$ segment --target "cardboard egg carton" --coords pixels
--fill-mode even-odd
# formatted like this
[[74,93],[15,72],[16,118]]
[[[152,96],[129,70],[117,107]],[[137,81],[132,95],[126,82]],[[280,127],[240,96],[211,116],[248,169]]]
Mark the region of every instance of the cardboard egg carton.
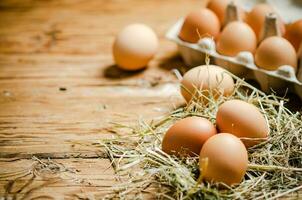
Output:
[[[210,55],[211,59],[211,62],[226,69],[239,77],[256,80],[260,85],[261,89],[266,92],[273,90],[283,92],[288,90],[295,93],[302,99],[302,66],[298,68],[297,74],[292,66],[285,65],[280,67],[274,71],[270,71],[262,69],[255,65],[253,53],[245,51],[239,53],[234,57],[226,56],[219,54],[216,50],[216,45],[214,41],[210,38],[202,38],[199,42],[195,44],[189,43],[179,39],[178,34],[180,30],[183,23],[184,19],[182,18],[175,23],[169,30],[166,35],[167,38],[175,42],[178,46],[181,55],[186,65],[193,67],[204,64],[206,54]],[[302,63],[300,60],[300,65]]]

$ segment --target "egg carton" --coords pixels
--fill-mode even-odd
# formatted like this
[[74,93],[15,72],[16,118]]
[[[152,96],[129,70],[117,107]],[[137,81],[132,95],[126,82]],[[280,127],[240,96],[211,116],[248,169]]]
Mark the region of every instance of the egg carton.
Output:
[[296,93],[302,101],[302,67],[299,68],[297,74],[292,66],[286,65],[280,66],[276,71],[270,71],[259,68],[255,65],[254,61],[254,57],[251,52],[243,51],[239,53],[235,57],[225,56],[217,53],[216,48],[216,44],[212,39],[207,37],[203,38],[196,44],[189,43],[179,39],[178,34],[180,30],[184,20],[183,18],[179,20],[170,28],[166,34],[166,37],[177,44],[181,55],[186,65],[193,67],[200,65],[205,63],[205,57],[208,53],[211,59],[211,62],[226,69],[237,76],[242,77],[246,79],[252,79],[257,81],[264,92],[268,92],[272,89],[277,92],[283,92],[288,91]]

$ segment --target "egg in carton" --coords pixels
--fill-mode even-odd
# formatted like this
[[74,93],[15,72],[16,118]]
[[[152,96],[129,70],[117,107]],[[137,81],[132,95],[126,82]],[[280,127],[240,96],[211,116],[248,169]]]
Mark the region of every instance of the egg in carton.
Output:
[[[206,54],[210,56],[213,63],[222,67],[223,67],[232,73],[240,77],[244,77],[246,79],[253,79],[257,81],[263,91],[268,92],[272,90],[282,92],[291,91],[297,94],[302,100],[302,61],[300,63],[300,67],[293,66],[287,65],[283,65],[274,70],[268,70],[260,68],[256,65],[253,54],[248,51],[242,51],[234,56],[226,56],[219,53],[216,51],[217,46],[212,37],[203,37],[196,43],[189,43],[179,38],[179,33],[184,22],[184,17],[175,23],[173,27],[167,32],[166,37],[174,42],[178,45],[179,51],[186,65],[193,67],[204,63]],[[266,16],[264,27],[261,33],[261,41],[271,36],[281,36],[279,28],[278,30],[277,16],[273,14],[270,14]],[[238,11],[236,6],[232,3],[227,6],[226,19],[227,23],[238,19]],[[302,43],[300,46],[299,57],[302,60]]]

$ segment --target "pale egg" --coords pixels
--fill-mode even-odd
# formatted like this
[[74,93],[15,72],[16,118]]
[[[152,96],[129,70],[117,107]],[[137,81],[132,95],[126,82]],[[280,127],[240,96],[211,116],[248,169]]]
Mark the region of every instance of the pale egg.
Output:
[[143,24],[131,24],[124,28],[117,36],[114,42],[113,47],[113,55],[115,62],[117,66],[125,70],[133,71],[134,70],[138,70],[146,67],[148,63],[153,57],[157,51],[158,45],[158,39],[156,35],[153,30],[149,27]]
[[204,97],[210,98],[212,94],[213,98],[217,98],[222,95],[227,96],[231,95],[234,89],[234,83],[233,79],[226,70],[218,66],[214,65],[201,65],[203,66],[194,67],[184,74],[183,78],[181,82],[181,94],[188,103],[192,98],[197,99],[204,101],[205,99]]

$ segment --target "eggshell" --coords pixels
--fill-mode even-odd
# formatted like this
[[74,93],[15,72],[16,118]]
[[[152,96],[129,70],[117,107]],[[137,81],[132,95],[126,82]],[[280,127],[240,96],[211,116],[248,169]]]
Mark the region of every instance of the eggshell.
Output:
[[298,52],[300,44],[301,44],[302,40],[302,19],[299,20],[287,26],[285,35],[284,37],[293,45],[297,52]]
[[232,78],[225,69],[215,65],[203,65],[193,68],[184,74],[183,79],[181,82],[181,93],[187,102],[189,102],[193,96],[202,100],[202,97],[198,96],[198,89],[204,96],[209,96],[211,91],[215,99],[221,95],[228,96],[233,93],[234,87],[234,82]]
[[256,51],[255,56],[255,62],[258,67],[268,70],[277,70],[280,66],[285,65],[289,65],[293,67],[296,71],[297,65],[297,54],[293,46],[285,39],[281,37],[274,36],[270,37],[269,37],[262,41]]
[[[232,0],[210,0],[207,5],[207,7],[215,13],[219,19],[220,23],[223,24],[225,23],[226,9],[228,5],[228,4],[232,2]],[[239,14],[242,21],[245,21],[246,17],[246,15],[244,11],[240,6],[238,3],[238,1],[235,1],[236,6],[240,7],[239,8]]]
[[200,38],[199,35],[200,33],[201,38],[207,36],[211,36],[215,38],[217,37],[220,31],[220,24],[219,20],[215,14],[215,13],[210,10],[206,8],[205,8],[192,12],[187,15],[182,26],[178,36],[182,40],[187,42],[194,43],[198,42]]
[[158,40],[156,35],[152,29],[147,26],[143,24],[131,24],[123,29],[117,36],[114,42],[113,47],[113,53],[114,59],[117,65],[121,68],[125,70],[136,70],[144,68],[152,58],[156,52],[158,47]]
[[189,117],[182,119],[177,122],[171,127],[169,129],[165,135],[162,142],[162,147],[163,151],[169,154],[180,155],[191,155],[189,156],[199,155],[202,146],[207,139],[216,134],[216,129],[214,125],[208,120],[204,118],[198,117]]
[[247,15],[246,21],[254,31],[255,32],[258,39],[260,39],[261,35],[262,28],[264,28],[265,16],[270,13],[275,13],[277,14],[279,27],[282,35],[284,35],[285,31],[285,26],[281,18],[276,12],[273,7],[267,4],[257,4],[257,5],[253,7],[253,8]]
[[213,136],[206,141],[201,150],[200,155],[200,163],[199,163],[203,179],[210,182],[221,182],[230,185],[236,184],[240,183],[244,176],[246,172],[248,163],[248,156],[247,151],[244,145],[240,139],[231,134],[227,133],[221,133]]
[[228,24],[227,25],[223,30],[217,42],[217,50],[220,54],[228,56],[236,56],[239,52],[244,51],[248,51],[253,53],[256,49],[257,43],[256,35],[253,31],[246,23],[238,21],[235,21]]
[[246,147],[250,147],[266,140],[268,136],[269,132],[268,125],[264,117],[256,106],[240,100],[229,100],[220,105],[216,117],[216,123],[217,127],[220,132],[225,132],[230,133],[242,139]]

